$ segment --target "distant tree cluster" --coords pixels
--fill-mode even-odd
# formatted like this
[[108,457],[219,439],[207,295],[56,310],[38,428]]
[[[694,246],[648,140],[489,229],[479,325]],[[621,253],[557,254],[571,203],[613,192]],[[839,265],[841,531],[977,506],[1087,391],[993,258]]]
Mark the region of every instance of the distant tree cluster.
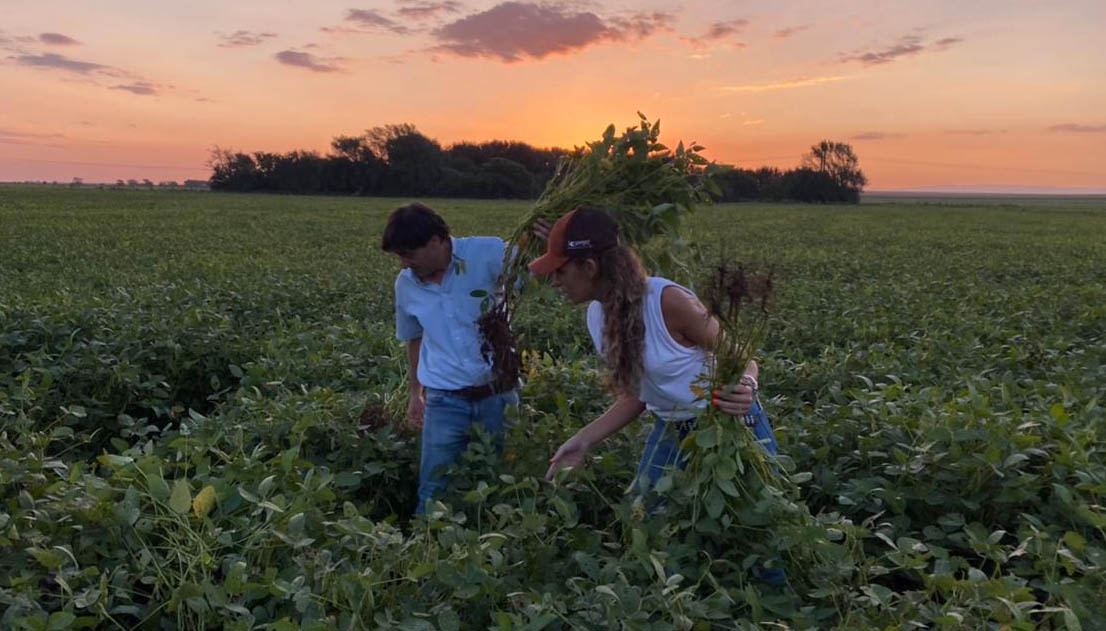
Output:
[[307,151],[280,153],[257,152],[250,154],[219,149],[213,151],[210,163],[213,173],[209,182],[212,190],[400,196],[422,196],[488,198],[531,198],[539,194],[552,174],[558,158],[567,152],[561,149],[539,149],[520,142],[495,141],[480,143],[461,142],[446,148],[421,133],[411,124],[375,127],[360,136],[338,136],[333,139],[329,156]]
[[[539,149],[522,142],[495,141],[479,143],[461,142],[444,148],[409,124],[378,126],[359,136],[340,136],[333,138],[328,156],[300,149],[284,153],[257,152],[247,153],[215,148],[208,163],[213,172],[209,182],[211,190],[246,192],[274,192],[300,194],[337,194],[379,196],[412,196],[470,198],[534,198],[540,194],[566,149]],[[807,202],[856,202],[867,180],[859,168],[856,155],[848,144],[825,141],[813,146],[800,167],[785,171],[771,167],[725,170],[714,177],[721,191],[717,201],[789,200]]]
[[715,180],[721,190],[718,201],[730,202],[751,201],[781,201],[790,200],[811,203],[858,203],[860,193],[867,182],[867,178],[859,168],[858,159],[850,145],[831,141],[823,141],[811,147],[810,153],[804,155],[800,167],[786,171],[773,167],[762,167],[758,169],[731,169],[716,175]]

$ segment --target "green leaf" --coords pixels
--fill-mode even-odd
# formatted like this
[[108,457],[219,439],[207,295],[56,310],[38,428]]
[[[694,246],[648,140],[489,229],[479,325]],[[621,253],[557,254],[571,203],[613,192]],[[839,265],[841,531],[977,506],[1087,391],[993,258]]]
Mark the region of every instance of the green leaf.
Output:
[[271,489],[276,479],[276,475],[271,475],[264,478],[258,487],[258,494],[262,497],[266,497]]
[[71,627],[76,618],[74,614],[62,611],[64,612],[55,612],[50,615],[47,626],[48,631],[62,631]]
[[1082,554],[1085,549],[1087,541],[1082,535],[1073,531],[1068,531],[1063,535],[1062,539],[1071,549],[1078,553]]
[[300,631],[300,626],[287,617],[285,617],[276,622],[265,625],[262,627],[270,630],[271,631]]
[[1069,631],[1082,631],[1082,627],[1078,618],[1071,609],[1065,608],[1063,614],[1064,624]]
[[245,581],[244,579],[247,566],[244,561],[236,561],[231,565],[224,583],[227,592],[233,595],[240,594],[245,591]]
[[1057,424],[1062,427],[1067,424],[1069,417],[1062,403],[1054,403],[1050,409],[1050,414]]
[[115,454],[104,454],[98,458],[100,463],[113,468],[118,469],[122,468],[134,462],[134,458]]
[[305,518],[304,513],[301,512],[294,515],[289,519],[288,530],[288,534],[298,539],[303,534]]
[[716,519],[720,517],[725,507],[725,501],[723,496],[717,487],[712,487],[708,493],[705,500],[705,506],[708,514],[711,518]]
[[734,498],[740,498],[740,492],[732,480],[726,479],[716,481],[717,486],[727,495]]
[[438,616],[438,625],[439,631],[459,631],[461,627],[461,622],[457,613],[452,608],[442,611]]
[[168,499],[170,495],[170,489],[163,477],[159,474],[151,474],[147,480],[147,486],[151,497],[158,501],[164,501]]
[[55,570],[59,568],[65,562],[65,557],[58,552],[52,549],[44,549],[31,547],[25,550],[34,557],[39,564],[48,569]]
[[187,513],[190,509],[192,500],[189,483],[184,479],[177,479],[173,486],[169,502],[171,509],[175,512],[181,514]]
[[123,523],[128,526],[132,526],[136,523],[140,516],[140,511],[139,492],[132,486],[128,486],[124,496],[124,500],[117,505],[116,512],[117,518]]
[[654,488],[657,493],[663,494],[668,492],[672,489],[674,477],[671,473],[663,475]]
[[696,433],[696,443],[700,448],[709,449],[717,445],[717,434],[714,427],[709,427],[698,430]]

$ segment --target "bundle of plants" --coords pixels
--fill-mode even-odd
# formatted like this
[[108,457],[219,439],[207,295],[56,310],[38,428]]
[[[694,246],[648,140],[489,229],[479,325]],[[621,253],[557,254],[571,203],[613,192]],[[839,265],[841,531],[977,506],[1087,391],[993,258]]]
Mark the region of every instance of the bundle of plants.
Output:
[[[781,561],[781,535],[810,522],[809,512],[798,500],[798,490],[774,456],[770,455],[752,428],[712,406],[707,406],[699,416],[697,430],[689,435],[681,447],[689,455],[689,464],[673,492],[686,510],[683,514],[684,526],[696,533],[739,544],[739,549],[726,548],[726,555],[741,553],[743,562],[776,565]],[[712,398],[714,393],[737,385],[768,333],[775,273],[748,270],[743,266],[720,261],[699,291],[704,303],[721,326],[709,372],[696,391],[700,398]],[[667,477],[658,484],[659,493],[673,487],[673,477]]]
[[689,247],[680,237],[682,219],[700,204],[709,202],[710,175],[712,170],[697,143],[685,148],[682,141],[674,151],[659,142],[660,122],[651,122],[639,112],[640,123],[617,136],[614,124],[608,127],[600,139],[578,148],[560,160],[553,176],[532,208],[511,234],[497,293],[478,322],[483,340],[482,349],[486,358],[493,364],[497,381],[502,387],[513,387],[519,376],[519,357],[509,323],[519,295],[520,281],[525,278],[527,263],[543,253],[545,244],[531,235],[538,221],[552,222],[578,207],[597,208],[609,213],[619,226],[623,243],[638,248],[648,269],[678,278],[680,268],[686,269]]

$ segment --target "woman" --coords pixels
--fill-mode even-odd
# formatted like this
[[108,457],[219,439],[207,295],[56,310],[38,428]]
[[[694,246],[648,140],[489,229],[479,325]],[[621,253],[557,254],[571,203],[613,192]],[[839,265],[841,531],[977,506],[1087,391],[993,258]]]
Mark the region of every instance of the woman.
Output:
[[[575,304],[590,302],[586,321],[596,349],[607,360],[608,384],[617,398],[613,406],[564,442],[552,457],[546,478],[551,479],[559,467],[579,465],[593,446],[620,430],[647,410],[656,418],[638,468],[635,486],[641,494],[649,491],[671,466],[687,466],[679,451],[679,444],[694,427],[698,408],[706,404],[698,401],[690,386],[704,373],[720,327],[691,291],[664,278],[648,277],[632,248],[619,244],[617,224],[606,214],[597,210],[580,208],[561,217],[546,234],[547,252],[529,265],[533,274],[547,277]],[[756,399],[758,366],[751,361],[739,383],[723,392],[715,391],[711,403],[726,414],[743,418],[769,453],[777,453],[776,442],[764,413]]]

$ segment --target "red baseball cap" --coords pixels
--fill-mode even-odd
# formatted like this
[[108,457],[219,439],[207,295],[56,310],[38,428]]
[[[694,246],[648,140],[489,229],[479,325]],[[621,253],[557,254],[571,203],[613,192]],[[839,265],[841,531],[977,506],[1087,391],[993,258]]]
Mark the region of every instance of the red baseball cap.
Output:
[[585,208],[578,208],[562,216],[552,227],[547,242],[546,253],[529,264],[530,271],[535,275],[544,276],[551,274],[572,258],[578,258],[597,253],[618,245],[618,226],[610,216],[602,211]]

